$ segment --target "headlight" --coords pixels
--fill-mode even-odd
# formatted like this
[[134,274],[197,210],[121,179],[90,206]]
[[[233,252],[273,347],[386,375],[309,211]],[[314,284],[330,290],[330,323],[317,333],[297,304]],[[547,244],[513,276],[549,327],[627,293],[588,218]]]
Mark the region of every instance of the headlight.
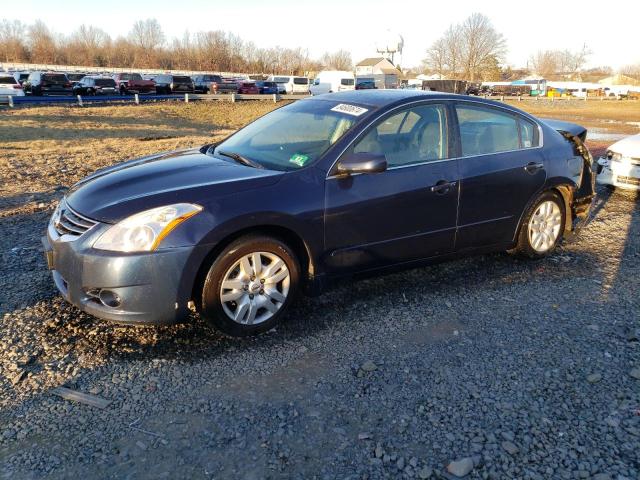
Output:
[[617,161],[623,160],[622,159],[622,154],[613,152],[609,150],[606,154],[606,158],[610,160]]
[[194,204],[180,203],[147,210],[131,216],[114,225],[98,238],[93,247],[97,249],[124,252],[142,252],[155,250],[166,236],[181,223],[190,217],[202,211],[202,207]]

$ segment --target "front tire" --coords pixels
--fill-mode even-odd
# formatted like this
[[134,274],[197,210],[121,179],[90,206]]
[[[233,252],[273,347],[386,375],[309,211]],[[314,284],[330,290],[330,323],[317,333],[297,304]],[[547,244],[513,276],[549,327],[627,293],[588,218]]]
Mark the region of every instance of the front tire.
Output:
[[565,228],[566,215],[564,202],[560,195],[549,190],[540,195],[528,210],[521,225],[517,245],[514,252],[522,256],[534,259],[542,258],[552,253],[561,242]]
[[299,284],[299,263],[293,251],[284,243],[277,239],[264,236],[245,236],[235,241],[223,250],[211,266],[203,284],[201,304],[201,315],[217,329],[230,336],[243,337],[255,335],[266,332],[280,323],[291,302],[297,293]]

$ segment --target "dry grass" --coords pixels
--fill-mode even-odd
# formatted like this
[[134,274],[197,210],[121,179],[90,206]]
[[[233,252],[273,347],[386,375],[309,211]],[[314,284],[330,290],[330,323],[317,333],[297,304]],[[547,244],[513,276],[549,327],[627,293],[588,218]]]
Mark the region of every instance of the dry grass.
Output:
[[604,132],[624,134],[635,134],[640,133],[640,102],[634,101],[606,101],[590,100],[586,101],[576,100],[559,100],[552,102],[545,100],[528,100],[520,102],[506,102],[520,109],[542,118],[552,118],[577,123],[597,132]]

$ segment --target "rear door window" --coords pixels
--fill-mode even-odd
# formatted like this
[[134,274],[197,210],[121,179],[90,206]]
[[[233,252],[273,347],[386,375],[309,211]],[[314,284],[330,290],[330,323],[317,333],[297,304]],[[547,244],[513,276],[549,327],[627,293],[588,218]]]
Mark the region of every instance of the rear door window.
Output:
[[490,154],[520,149],[518,120],[516,116],[496,109],[473,105],[457,104],[455,108],[458,119],[462,156],[470,156]]
[[18,83],[14,77],[12,76],[0,76],[0,84],[16,84]]
[[350,86],[354,85],[355,82],[354,79],[347,78],[343,78],[342,80],[341,78],[341,85],[346,86]]

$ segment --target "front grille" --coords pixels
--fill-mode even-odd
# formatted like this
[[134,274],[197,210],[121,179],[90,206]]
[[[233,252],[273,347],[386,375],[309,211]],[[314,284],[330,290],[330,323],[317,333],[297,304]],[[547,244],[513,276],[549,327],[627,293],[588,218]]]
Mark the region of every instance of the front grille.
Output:
[[98,223],[79,214],[69,207],[63,200],[60,206],[59,216],[54,221],[54,228],[59,235],[65,235],[80,236]]
[[638,178],[631,177],[618,175],[617,178],[617,182],[620,183],[628,184],[629,185],[640,186],[640,179]]

